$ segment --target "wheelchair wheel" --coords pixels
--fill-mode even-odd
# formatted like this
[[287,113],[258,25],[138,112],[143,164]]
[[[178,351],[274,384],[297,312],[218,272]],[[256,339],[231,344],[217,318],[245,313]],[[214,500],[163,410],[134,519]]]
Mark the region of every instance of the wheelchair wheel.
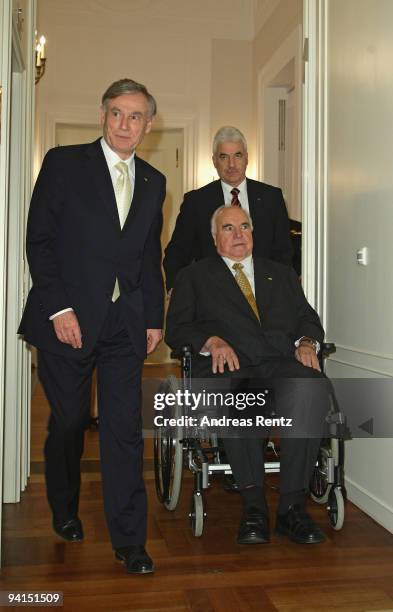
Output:
[[[181,488],[183,465],[183,457],[182,432],[181,427],[171,428],[157,427],[154,432],[154,460],[155,482],[158,499],[163,503],[167,510],[171,511],[175,509],[179,499]],[[159,392],[175,393],[179,387],[176,377],[171,376],[163,384]],[[180,411],[178,406],[174,406],[172,416],[177,419],[180,415]]]
[[194,492],[191,499],[191,509],[189,514],[192,532],[195,537],[199,537],[202,535],[205,515],[204,510],[203,498],[201,492]]
[[343,527],[345,511],[344,502],[344,498],[340,487],[335,487],[330,491],[327,509],[330,522],[334,530],[339,530]]
[[328,461],[332,456],[331,449],[321,446],[318,455],[317,464],[314,469],[310,484],[310,493],[312,500],[319,504],[325,504],[328,500],[332,485],[328,481]]

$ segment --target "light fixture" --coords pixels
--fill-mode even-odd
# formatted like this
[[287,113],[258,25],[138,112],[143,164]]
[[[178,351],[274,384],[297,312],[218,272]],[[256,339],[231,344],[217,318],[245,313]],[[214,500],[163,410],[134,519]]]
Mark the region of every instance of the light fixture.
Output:
[[46,54],[45,47],[46,41],[45,36],[41,36],[37,42],[37,32],[36,34],[35,59],[36,76],[35,77],[35,84],[37,84],[45,73],[46,59]]

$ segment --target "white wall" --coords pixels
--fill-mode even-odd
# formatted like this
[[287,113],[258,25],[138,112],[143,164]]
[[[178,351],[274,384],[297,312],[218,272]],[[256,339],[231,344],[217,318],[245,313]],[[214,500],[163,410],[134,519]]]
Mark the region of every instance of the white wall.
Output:
[[[327,252],[326,324],[328,336],[336,342],[338,348],[330,372],[339,377],[379,378],[393,375],[393,284],[391,278],[393,266],[392,232],[393,226],[393,1],[387,0],[328,0],[327,77]],[[393,532],[393,490],[391,472],[393,461],[393,431],[387,431],[385,439],[375,440],[357,439],[347,444],[346,471],[349,494],[352,500]],[[369,248],[369,266],[363,267],[356,264],[356,250],[364,246]],[[377,407],[370,406],[370,419]]]
[[274,53],[288,37],[302,22],[303,8],[303,4],[302,0],[257,0],[256,17],[255,24],[256,30],[253,47],[254,63],[255,75],[267,63]]
[[[232,117],[249,135],[251,122],[251,53],[249,48],[253,33],[254,0],[187,0],[156,0],[132,2],[128,0],[38,0],[38,28],[47,38],[47,71],[39,86],[37,104],[38,134],[40,141],[37,152],[38,164],[47,145],[53,145],[54,129],[53,118],[60,113],[70,122],[86,121],[89,116],[94,124],[97,120],[100,96],[111,82],[125,76],[129,76],[146,84],[158,101],[160,127],[176,127],[176,121],[187,122],[194,143],[195,165],[192,179],[186,188],[206,183],[212,178],[211,149],[212,132]],[[232,79],[240,80],[244,113],[239,107],[239,96],[231,99],[228,81],[225,89],[218,92],[215,83],[221,80],[223,67]],[[228,40],[230,51],[222,48]]]
[[115,79],[130,76],[146,84],[159,101],[159,128],[185,127],[187,148],[187,129],[194,156],[189,152],[190,168],[185,180],[185,189],[204,184],[216,176],[211,161],[211,138],[221,125],[232,124],[240,128],[247,138],[250,152],[249,175],[256,176],[256,148],[257,130],[256,107],[256,84],[258,73],[280,45],[301,21],[302,0],[198,0],[140,0],[133,2],[126,0],[38,0],[38,32],[46,35],[48,57],[46,73],[37,90],[36,174],[47,147],[54,146],[55,121],[70,123],[97,123],[99,98],[106,86]]
[[212,134],[224,125],[233,125],[239,128],[247,138],[250,161],[247,175],[253,177],[255,172],[255,139],[256,133],[252,99],[252,80],[253,70],[252,41],[238,41],[218,39],[213,41],[212,49],[211,96],[211,118]]

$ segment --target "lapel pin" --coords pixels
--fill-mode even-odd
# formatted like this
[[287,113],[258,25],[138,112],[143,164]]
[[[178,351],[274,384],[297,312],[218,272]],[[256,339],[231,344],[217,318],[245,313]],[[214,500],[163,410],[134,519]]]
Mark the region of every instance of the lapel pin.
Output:
[[148,182],[148,178],[146,177],[144,177],[144,181],[147,182]]
[[267,277],[267,280],[272,281],[273,280],[272,277]]

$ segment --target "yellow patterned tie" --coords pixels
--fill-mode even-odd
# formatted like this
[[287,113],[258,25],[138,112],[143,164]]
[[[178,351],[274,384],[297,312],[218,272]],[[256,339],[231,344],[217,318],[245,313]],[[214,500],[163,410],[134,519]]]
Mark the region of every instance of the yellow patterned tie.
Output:
[[[123,227],[129,212],[131,204],[131,196],[132,194],[131,183],[128,170],[128,165],[124,162],[118,162],[114,167],[120,172],[115,187],[115,193],[121,229]],[[120,295],[120,291],[118,281],[117,277],[112,297],[112,302],[116,301]]]
[[242,292],[253,311],[259,322],[260,322],[260,318],[255,298],[249,281],[247,277],[243,271],[244,266],[240,263],[236,263],[231,267],[236,271],[235,278]]
[[121,227],[123,228],[125,222],[131,206],[131,183],[128,170],[128,165],[124,162],[119,162],[114,166],[120,173],[117,180],[115,188],[115,193],[120,223]]

